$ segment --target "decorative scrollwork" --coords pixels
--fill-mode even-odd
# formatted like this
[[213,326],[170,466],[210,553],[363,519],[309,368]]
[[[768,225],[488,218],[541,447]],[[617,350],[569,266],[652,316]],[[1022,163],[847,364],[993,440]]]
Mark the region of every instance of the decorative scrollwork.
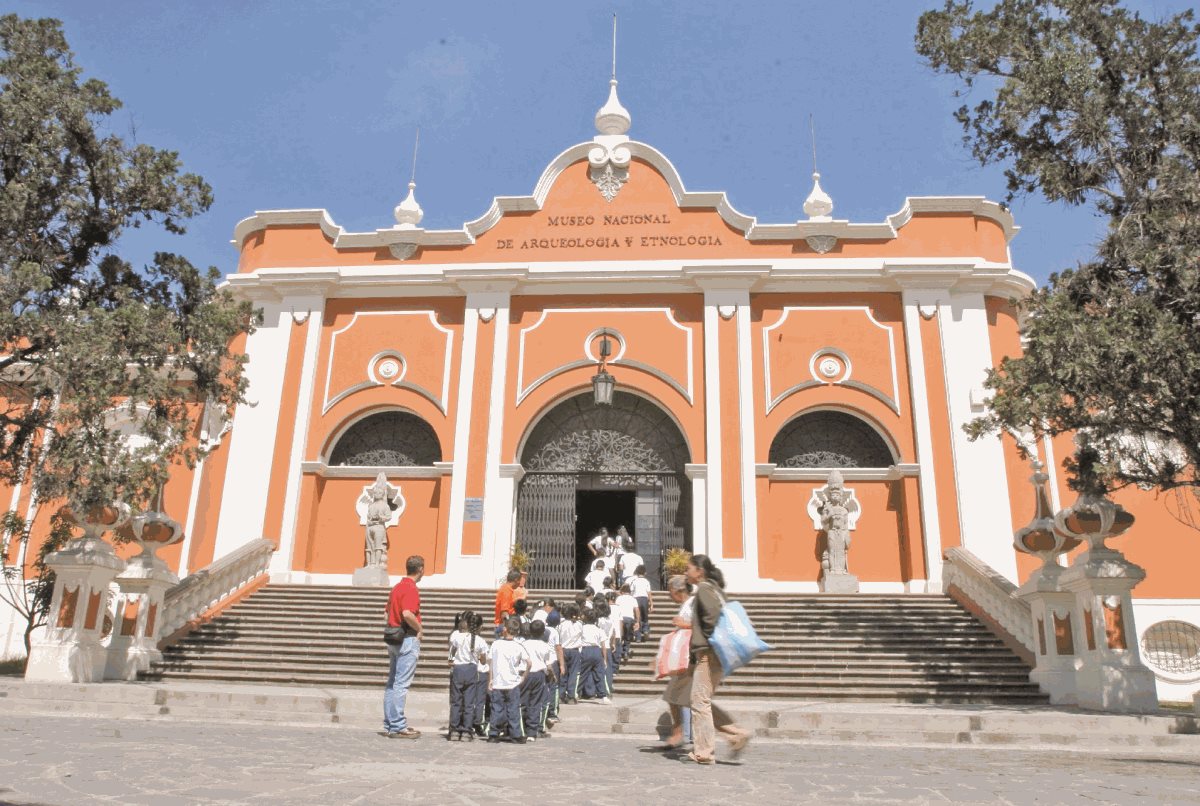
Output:
[[823,411],[804,415],[788,423],[775,438],[769,451],[769,461],[782,468],[878,468],[890,466],[896,462],[888,446],[872,427],[854,416],[839,412]]
[[680,473],[688,459],[687,447],[677,427],[661,409],[637,396],[617,391],[611,406],[597,407],[589,393],[563,402],[536,426],[523,453],[522,463],[528,472],[587,473]]
[[334,447],[329,462],[330,466],[368,466],[372,467],[431,466],[442,458],[440,444],[431,426],[418,416],[407,412],[389,411],[369,416],[358,422],[345,432]]

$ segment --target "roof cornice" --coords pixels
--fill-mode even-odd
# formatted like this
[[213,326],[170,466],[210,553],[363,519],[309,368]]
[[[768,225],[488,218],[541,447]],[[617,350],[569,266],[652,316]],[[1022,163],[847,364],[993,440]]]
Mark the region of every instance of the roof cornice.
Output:
[[[880,223],[853,223],[847,220],[810,221],[767,225],[735,209],[723,191],[687,191],[678,172],[665,155],[647,144],[630,140],[623,144],[633,157],[648,163],[664,177],[680,209],[712,209],[731,227],[742,233],[747,240],[758,242],[803,240],[810,237],[831,236],[840,240],[891,240],[918,213],[963,213],[994,221],[1003,229],[1007,243],[1019,231],[1010,212],[999,204],[980,196],[934,196],[908,197],[898,211]],[[458,229],[430,230],[414,227],[392,227],[357,233],[348,232],[334,222],[325,209],[259,211],[236,224],[232,242],[239,250],[250,234],[275,226],[318,226],[336,249],[409,248],[427,246],[466,246],[497,224],[507,212],[539,212],[557,178],[571,165],[586,160],[596,142],[588,141],[568,148],[555,157],[543,172],[530,196],[497,196],[484,214]]]

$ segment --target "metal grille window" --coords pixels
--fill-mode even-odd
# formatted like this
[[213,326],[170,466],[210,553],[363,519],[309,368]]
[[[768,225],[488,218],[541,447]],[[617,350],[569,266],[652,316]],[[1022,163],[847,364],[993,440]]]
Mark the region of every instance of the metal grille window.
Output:
[[867,423],[852,415],[834,411],[820,411],[798,417],[783,427],[773,441],[769,453],[769,461],[782,468],[886,468],[896,463],[892,453],[880,435]]
[[431,426],[419,417],[408,412],[390,411],[369,416],[355,424],[342,435],[332,451],[329,464],[333,466],[366,466],[375,467],[430,466],[441,459],[441,448],[437,437]]
[[1200,628],[1186,621],[1162,621],[1153,625],[1144,633],[1141,644],[1144,658],[1153,667],[1165,672],[1177,674],[1191,674],[1200,673]]

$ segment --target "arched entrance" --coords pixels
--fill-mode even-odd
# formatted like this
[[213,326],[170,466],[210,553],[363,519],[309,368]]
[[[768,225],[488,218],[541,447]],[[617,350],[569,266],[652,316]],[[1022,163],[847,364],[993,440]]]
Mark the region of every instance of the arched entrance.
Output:
[[520,458],[526,472],[518,494],[516,538],[533,556],[530,587],[557,589],[580,587],[591,557],[585,542],[603,526],[613,533],[621,525],[626,526],[646,564],[648,578],[660,589],[662,558],[668,547],[691,548],[690,489],[682,472],[689,458],[686,442],[676,423],[657,405],[637,395],[617,391],[610,406],[596,406],[590,392],[571,397],[556,405],[533,427]]

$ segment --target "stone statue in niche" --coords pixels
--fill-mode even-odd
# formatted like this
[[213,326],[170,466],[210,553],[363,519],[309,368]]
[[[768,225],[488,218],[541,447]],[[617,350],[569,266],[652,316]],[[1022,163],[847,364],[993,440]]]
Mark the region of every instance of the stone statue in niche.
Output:
[[384,473],[380,472],[373,484],[365,488],[356,502],[356,510],[365,529],[365,565],[353,573],[353,584],[357,586],[389,586],[388,563],[388,528],[397,524],[405,506],[405,502],[400,489],[389,484]]
[[851,531],[856,524],[859,511],[859,506],[853,495],[853,491],[846,488],[841,474],[837,469],[830,473],[825,488],[814,491],[814,502],[810,502],[810,514],[815,502],[819,521],[815,524],[824,534],[824,542],[821,554],[822,571],[820,585],[822,592],[833,593],[857,593],[859,589],[858,579],[848,570],[848,555],[851,544]]

